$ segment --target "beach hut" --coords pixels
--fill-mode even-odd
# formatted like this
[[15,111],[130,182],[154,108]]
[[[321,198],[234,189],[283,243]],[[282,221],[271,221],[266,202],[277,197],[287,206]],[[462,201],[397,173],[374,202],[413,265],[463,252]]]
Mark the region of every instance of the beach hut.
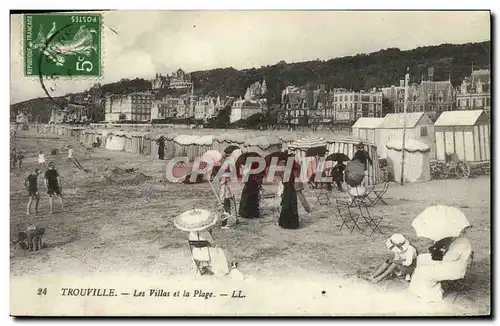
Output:
[[133,131],[131,132],[130,133],[131,141],[132,143],[131,152],[137,154],[142,154],[143,150],[143,143],[145,132],[139,131]]
[[122,131],[112,131],[110,140],[106,142],[106,149],[116,151],[124,151],[127,138],[124,136],[124,132]]
[[152,137],[154,136],[154,132],[146,132],[144,135],[143,147],[142,152],[143,155],[151,155],[151,147]]
[[177,134],[171,131],[167,133],[164,133],[163,135],[165,139],[165,159],[170,159],[174,157],[175,155],[175,144],[174,140],[177,135]]
[[[422,142],[410,139],[406,139],[404,149],[405,149],[404,162],[404,182],[408,182],[412,183],[417,182],[425,182],[430,180],[430,170],[429,157],[430,147],[426,144]],[[403,145],[401,139],[397,140],[391,140],[386,145],[387,150],[388,171],[394,175],[394,179],[398,182],[401,178],[401,171],[402,149]]]
[[406,113],[406,124],[405,123],[405,114],[401,113],[393,114],[387,114],[383,121],[377,128],[378,138],[378,142],[375,143],[379,149],[379,155],[382,159],[387,157],[387,149],[386,145],[389,141],[401,139],[403,138],[403,126],[406,125],[406,126],[405,139],[417,140],[426,144],[430,147],[430,158],[434,157],[435,153],[434,126],[428,115],[422,112],[414,112],[412,113]]
[[[379,162],[379,157],[377,147],[374,143],[361,138],[350,136],[331,136],[326,138],[327,148],[327,152],[326,157],[330,154],[337,153],[342,153],[347,155],[351,160],[357,150],[356,147],[362,141],[364,149],[372,160],[373,165],[368,165],[368,183],[369,185],[381,183],[383,180],[380,169]],[[327,167],[329,162],[328,161],[326,165]]]
[[175,157],[183,157],[187,156],[191,162],[194,159],[196,155],[196,150],[197,142],[201,136],[195,135],[188,135],[182,134],[184,135],[179,135],[174,138],[175,148]]
[[131,132],[128,131],[123,133],[123,137],[125,137],[125,146],[124,151],[129,153],[133,153],[133,148]]
[[436,151],[436,159],[445,161],[445,154],[456,153],[459,159],[470,162],[490,161],[490,120],[487,114],[482,110],[461,110],[459,111],[447,111],[442,113],[434,124]]
[[241,148],[244,144],[247,138],[252,136],[243,132],[238,133],[236,132],[229,132],[227,133],[223,133],[215,137],[213,143],[213,149],[223,153],[226,148],[231,145],[235,145]]
[[194,156],[197,157],[202,157],[205,153],[213,148],[213,144],[214,136],[210,135],[201,135],[196,141],[196,145],[192,146],[194,147]]
[[277,137],[280,142],[281,142],[282,146],[282,150],[284,150],[288,149],[289,144],[290,144],[298,139],[296,135],[292,133],[289,133],[287,134],[280,135]]
[[248,138],[245,142],[243,148],[243,152],[249,152],[249,153],[253,152],[258,154],[263,157],[269,154],[277,151],[281,151],[281,143],[277,137],[271,136],[261,136],[257,137]]
[[372,143],[377,144],[378,154],[381,155],[385,152],[384,147],[379,141],[379,134],[380,132],[378,128],[381,124],[385,118],[360,117],[355,123],[352,127],[352,135],[361,139],[364,139]]

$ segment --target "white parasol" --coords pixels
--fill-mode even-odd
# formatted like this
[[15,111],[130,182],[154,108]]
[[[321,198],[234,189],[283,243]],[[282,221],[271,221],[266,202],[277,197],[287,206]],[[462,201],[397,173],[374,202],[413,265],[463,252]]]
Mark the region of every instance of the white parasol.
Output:
[[183,231],[189,231],[187,232],[196,231],[201,231],[206,229],[216,224],[217,220],[217,216],[213,213],[207,210],[203,209],[193,209],[183,213],[179,215],[175,218],[174,223],[175,227]]
[[412,225],[416,232],[418,237],[425,237],[430,239],[436,241],[449,237],[455,237],[459,236],[463,229],[471,225],[470,224],[463,212],[457,208],[443,205],[436,205],[428,207],[413,220]]
[[206,159],[210,158],[212,161],[214,165],[220,164],[222,160],[223,155],[219,152],[215,150],[209,150],[203,154],[203,158]]

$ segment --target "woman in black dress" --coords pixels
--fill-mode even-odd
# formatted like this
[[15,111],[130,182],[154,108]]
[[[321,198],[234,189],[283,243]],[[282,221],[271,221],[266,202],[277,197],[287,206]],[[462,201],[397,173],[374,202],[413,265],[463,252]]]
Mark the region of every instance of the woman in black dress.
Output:
[[165,150],[165,140],[164,136],[162,136],[157,140],[158,148],[158,155],[160,160],[164,160]]
[[297,193],[295,187],[295,178],[300,172],[300,167],[295,161],[288,180],[283,180],[283,184],[284,188],[282,197],[281,206],[282,206],[279,218],[279,226],[285,229],[298,229],[300,225],[299,223],[298,206],[298,202]]
[[261,177],[257,175],[250,175],[247,182],[245,182],[242,192],[239,207],[239,215],[243,218],[260,218],[260,199],[261,181]]

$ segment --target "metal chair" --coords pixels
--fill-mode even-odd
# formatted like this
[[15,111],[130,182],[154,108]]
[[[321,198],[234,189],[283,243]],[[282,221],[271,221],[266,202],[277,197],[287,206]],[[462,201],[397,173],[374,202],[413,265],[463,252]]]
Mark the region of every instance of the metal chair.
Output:
[[[208,264],[207,266],[201,266],[202,262],[206,262],[207,261],[202,261],[192,258],[194,262],[197,269],[197,272],[201,275],[208,274],[209,270],[207,269],[211,268],[212,261],[211,260],[210,252],[209,248],[211,247],[211,243],[205,240],[188,240],[189,246],[191,253],[192,257],[193,255],[193,248],[202,249],[202,248],[206,248],[209,257]],[[203,270],[206,269],[208,270]]]
[[363,202],[357,201],[355,204],[359,210],[360,216],[364,221],[365,224],[371,229],[371,233],[367,236],[371,236],[373,233],[377,232],[381,234],[383,234],[383,233],[379,226],[383,219],[383,217],[375,217],[370,214],[368,207],[365,203],[363,200]]
[[380,189],[375,188],[377,187],[372,188],[372,190],[366,196],[370,202],[369,204],[371,205],[375,205],[379,202],[380,202],[385,205],[388,205],[384,198],[383,198],[387,191],[389,187],[389,181],[386,179],[384,182],[383,187]]
[[[336,205],[339,217],[341,218],[342,222],[338,230],[342,230],[345,225],[353,234],[354,229],[357,228],[362,234],[362,230],[357,222],[359,215],[356,219],[353,215],[351,211],[351,206],[349,202],[340,200],[336,200]],[[352,224],[352,227],[349,226],[349,224]]]

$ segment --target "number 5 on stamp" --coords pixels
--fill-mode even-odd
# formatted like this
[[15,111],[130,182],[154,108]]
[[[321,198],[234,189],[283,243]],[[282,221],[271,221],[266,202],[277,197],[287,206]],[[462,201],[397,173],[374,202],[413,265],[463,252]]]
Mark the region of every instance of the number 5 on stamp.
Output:
[[101,66],[101,44],[102,18],[100,14],[90,13],[82,13],[80,14],[28,14],[24,16],[24,70],[25,76],[79,76],[98,77],[102,75]]

